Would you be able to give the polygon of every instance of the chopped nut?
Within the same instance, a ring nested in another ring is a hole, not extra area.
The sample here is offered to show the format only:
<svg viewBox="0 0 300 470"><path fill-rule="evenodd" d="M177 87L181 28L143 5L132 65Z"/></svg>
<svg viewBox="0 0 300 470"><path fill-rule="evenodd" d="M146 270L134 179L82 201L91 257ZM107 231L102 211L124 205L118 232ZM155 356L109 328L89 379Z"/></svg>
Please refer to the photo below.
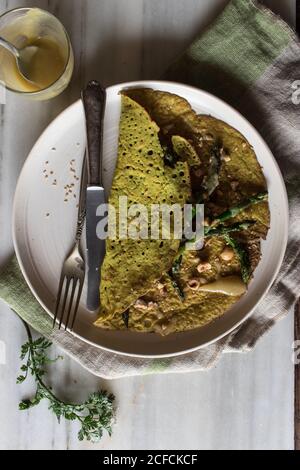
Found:
<svg viewBox="0 0 300 470"><path fill-rule="evenodd" d="M222 147L220 150L221 161L222 160L226 162L229 162L231 159L229 155L227 150Z"/></svg>
<svg viewBox="0 0 300 470"><path fill-rule="evenodd" d="M147 303L143 300L142 299L138 299L135 303L134 306L139 309L144 310L146 310L148 307Z"/></svg>
<svg viewBox="0 0 300 470"><path fill-rule="evenodd" d="M204 140L210 142L214 140L214 138L212 134L209 133L203 136L203 138Z"/></svg>
<svg viewBox="0 0 300 470"><path fill-rule="evenodd" d="M194 174L197 178L201 178L199 177L203 176L204 173L202 169L197 169L194 173Z"/></svg>
<svg viewBox="0 0 300 470"><path fill-rule="evenodd" d="M151 308L155 308L159 305L155 302L150 301L148 304L148 308L151 309Z"/></svg>
<svg viewBox="0 0 300 470"><path fill-rule="evenodd" d="M207 217L205 217L204 220L204 226L206 227L210 226L210 219Z"/></svg>
<svg viewBox="0 0 300 470"><path fill-rule="evenodd" d="M231 188L235 191L236 191L238 186L239 186L239 182L237 181L232 181L230 184Z"/></svg>
<svg viewBox="0 0 300 470"><path fill-rule="evenodd" d="M188 287L193 290L198 290L199 286L199 281L195 279L191 279L193 280L188 281Z"/></svg>
<svg viewBox="0 0 300 470"><path fill-rule="evenodd" d="M212 267L210 263L206 262L202 262L197 266L197 270L200 274L201 273L211 270Z"/></svg>
<svg viewBox="0 0 300 470"><path fill-rule="evenodd" d="M219 273L221 270L221 263L218 261L217 260L214 264L214 266L217 272Z"/></svg>
<svg viewBox="0 0 300 470"><path fill-rule="evenodd" d="M144 322L145 329L146 328L150 328L152 324L151 321L152 320L146 319Z"/></svg>
<svg viewBox="0 0 300 470"><path fill-rule="evenodd" d="M157 288L159 292L159 294L164 295L166 295L167 291L165 285L160 282L157 283Z"/></svg>
<svg viewBox="0 0 300 470"><path fill-rule="evenodd" d="M204 285L208 283L208 280L202 277L198 279L200 280L199 281L201 285Z"/></svg>
<svg viewBox="0 0 300 470"><path fill-rule="evenodd" d="M242 147L244 150L247 146L247 144L245 143L244 144L243 142Z"/></svg>
<svg viewBox="0 0 300 470"><path fill-rule="evenodd" d="M230 261L234 257L234 253L233 249L229 247L225 247L225 248L221 254L220 256L222 260L226 261Z"/></svg>

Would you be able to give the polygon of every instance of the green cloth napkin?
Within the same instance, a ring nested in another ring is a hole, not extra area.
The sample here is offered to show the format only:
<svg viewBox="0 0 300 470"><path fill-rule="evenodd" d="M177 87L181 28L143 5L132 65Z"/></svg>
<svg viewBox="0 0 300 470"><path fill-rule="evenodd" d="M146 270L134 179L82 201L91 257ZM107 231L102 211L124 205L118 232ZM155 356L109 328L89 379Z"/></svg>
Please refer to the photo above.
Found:
<svg viewBox="0 0 300 470"><path fill-rule="evenodd" d="M300 47L294 33L282 20L260 5L250 0L232 0L215 22L190 47L167 72L166 78L194 85L215 94L239 109L254 125L269 144L281 168L289 192L290 212L290 235L287 254L278 278L266 297L262 300L251 318L230 336L204 349L172 359L162 360L151 360L124 357L106 352L87 344L68 333L52 331L49 317L33 297L22 277L15 257L0 275L0 297L37 331L50 338L92 373L107 378L159 372L183 372L207 369L213 365L224 352L244 352L254 347L258 339L270 329L278 319L287 314L295 301L300 277L300 264L297 260L300 249L300 232L299 228L300 206L299 184L300 162L300 109L292 100L292 86L300 72Z"/></svg>

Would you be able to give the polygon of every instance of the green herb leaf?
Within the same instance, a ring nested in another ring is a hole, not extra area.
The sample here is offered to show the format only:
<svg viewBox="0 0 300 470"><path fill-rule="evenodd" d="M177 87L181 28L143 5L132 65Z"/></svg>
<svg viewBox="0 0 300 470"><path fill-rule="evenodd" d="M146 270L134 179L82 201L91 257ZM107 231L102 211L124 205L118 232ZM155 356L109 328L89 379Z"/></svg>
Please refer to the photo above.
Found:
<svg viewBox="0 0 300 470"><path fill-rule="evenodd" d="M164 152L164 161L165 165L170 167L173 168L175 167L178 160L178 156L174 153L176 152L171 152L169 148L167 147L165 147L163 148Z"/></svg>
<svg viewBox="0 0 300 470"><path fill-rule="evenodd" d="M81 428L78 434L79 440L99 441L105 431L110 435L112 431L112 426L114 419L114 408L113 406L114 396L104 391L100 391L96 393L92 393L86 401L82 404L71 404L63 401L56 397L49 387L43 382L42 377L45 373L45 365L63 358L60 356L54 359L50 359L47 354L52 342L41 337L34 342L29 328L27 324L24 322L28 337L28 342L21 347L21 359L27 362L21 366L21 370L27 375L20 375L17 379L17 383L23 383L27 377L28 371L34 378L37 386L35 396L30 400L23 400L19 405L20 410L27 410L39 404L43 399L47 399L49 403L48 407L56 416L59 422L61 418L72 421L76 420L80 422Z"/></svg>
<svg viewBox="0 0 300 470"><path fill-rule="evenodd" d="M247 230L256 222L252 221L245 221L245 222L233 224L229 226L221 225L217 227L212 226L206 227L205 227L204 231L205 237L217 236L221 236L228 233L237 232L245 230Z"/></svg>
<svg viewBox="0 0 300 470"><path fill-rule="evenodd" d="M125 325L128 330L129 326L129 310L125 311L122 315L122 318Z"/></svg>
<svg viewBox="0 0 300 470"><path fill-rule="evenodd" d="M221 222L223 222L238 215L246 209L251 206L258 203L269 200L268 199L268 194L267 192L263 192L249 198L236 206L233 207L224 212L215 218L215 219L212 224L212 226L218 225Z"/></svg>
<svg viewBox="0 0 300 470"><path fill-rule="evenodd" d="M183 256L181 253L175 260L172 267L172 275L175 276L179 274L183 258Z"/></svg>
<svg viewBox="0 0 300 470"><path fill-rule="evenodd" d="M250 280L251 272L250 273L251 266L249 256L246 250L233 238L228 234L224 234L224 238L227 244L233 248L239 259L241 270L242 278L246 285L249 281Z"/></svg>
<svg viewBox="0 0 300 470"><path fill-rule="evenodd" d="M171 269L168 274L171 280L172 285L173 287L177 292L177 293L181 300L184 300L185 298L184 292L182 290L176 278L176 276L172 271L172 269Z"/></svg>

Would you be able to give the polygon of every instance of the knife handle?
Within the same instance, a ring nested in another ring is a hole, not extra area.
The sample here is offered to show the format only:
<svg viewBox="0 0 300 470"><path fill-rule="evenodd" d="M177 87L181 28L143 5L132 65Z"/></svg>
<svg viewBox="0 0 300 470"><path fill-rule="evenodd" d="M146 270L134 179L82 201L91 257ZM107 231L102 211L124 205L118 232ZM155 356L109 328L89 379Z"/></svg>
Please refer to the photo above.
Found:
<svg viewBox="0 0 300 470"><path fill-rule="evenodd" d="M90 81L82 93L82 99L85 111L87 140L87 158L88 180L88 185L95 186L102 186L103 134L104 117L106 100L106 90L96 81Z"/></svg>

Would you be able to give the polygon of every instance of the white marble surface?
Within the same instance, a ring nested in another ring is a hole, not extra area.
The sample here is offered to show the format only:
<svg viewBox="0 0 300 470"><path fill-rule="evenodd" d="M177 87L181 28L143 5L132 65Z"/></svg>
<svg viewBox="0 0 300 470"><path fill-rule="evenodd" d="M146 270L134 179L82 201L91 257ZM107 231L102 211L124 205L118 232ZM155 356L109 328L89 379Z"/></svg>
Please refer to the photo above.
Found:
<svg viewBox="0 0 300 470"><path fill-rule="evenodd" d="M277 325L267 337L263 338L255 350L247 355L226 355L214 369L205 373L141 377L105 382L94 377L67 358L49 375L54 388L64 399L81 400L98 387L104 387L114 392L117 397L117 421L112 438L105 437L99 445L78 442L76 425L63 422L59 425L43 404L29 412L18 412L18 402L31 389L31 385L15 386L15 378L18 372L20 346L25 339L25 333L19 321L4 304L0 302L0 342L4 340L6 347L6 364L0 364L0 449L249 449L293 449L293 366L291 361L293 330L292 315ZM12 201L18 175L29 150L43 129L66 105L77 98L81 85L91 78L101 79L106 85L127 80L158 77L170 61L178 55L228 1L222 0L36 0L30 1L0 0L0 12L21 5L38 6L50 10L62 20L70 33L76 56L76 69L74 79L70 87L62 96L43 104L33 103L12 95L8 96L7 105L0 108L0 267L12 252L11 228ZM295 0L269 0L264 2L293 24Z"/></svg>

